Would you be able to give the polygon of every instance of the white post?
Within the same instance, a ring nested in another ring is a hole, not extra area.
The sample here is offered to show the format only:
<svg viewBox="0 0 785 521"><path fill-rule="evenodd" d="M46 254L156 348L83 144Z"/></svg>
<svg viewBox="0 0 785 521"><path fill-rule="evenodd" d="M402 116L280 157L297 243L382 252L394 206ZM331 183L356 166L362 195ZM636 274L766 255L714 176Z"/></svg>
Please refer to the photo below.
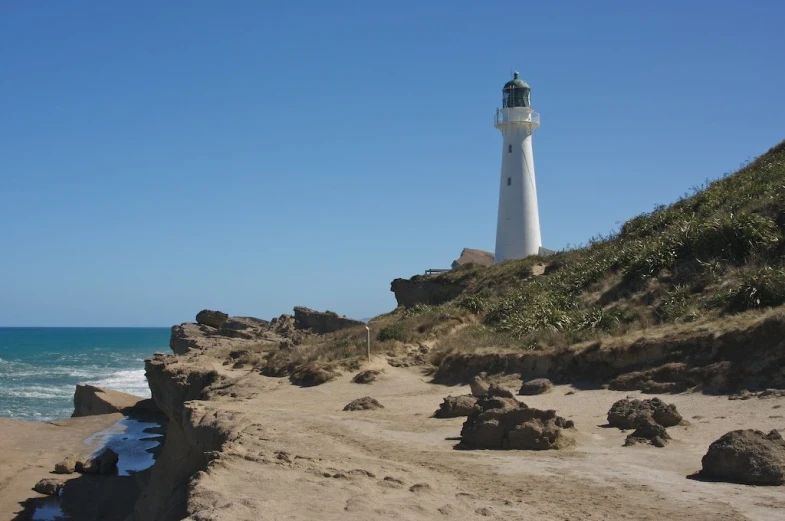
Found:
<svg viewBox="0 0 785 521"><path fill-rule="evenodd" d="M367 335L366 341L367 347L367 354L368 360L370 363L371 359L371 350L370 345L371 347L371 342L370 327L366 325Z"/></svg>

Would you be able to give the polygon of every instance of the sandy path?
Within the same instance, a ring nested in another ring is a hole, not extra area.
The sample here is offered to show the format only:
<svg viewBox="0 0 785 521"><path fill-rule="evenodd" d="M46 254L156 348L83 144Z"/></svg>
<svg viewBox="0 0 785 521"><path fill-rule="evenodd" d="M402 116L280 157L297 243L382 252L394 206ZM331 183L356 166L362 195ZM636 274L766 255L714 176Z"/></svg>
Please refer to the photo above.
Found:
<svg viewBox="0 0 785 521"><path fill-rule="evenodd" d="M463 419L440 420L430 417L444 396L468 393L468 388L431 385L418 369L393 368L377 362L386 371L381 380L370 385L351 384L349 375L315 388L297 388L282 379L266 378L254 373L230 372L235 376L242 375L237 398L219 397L208 406L234 411L244 433L196 482L190 505L200 520L298 520L437 519L650 520L782 520L785 509L785 491L780 487L754 487L692 480L686 477L700 469L700 459L711 442L733 428L785 429L785 398L737 401L697 394L661 396L676 405L690 425L668 429L675 440L664 449L649 447L622 448L626 432L603 427L609 407L615 401L633 393L593 390L564 395L570 388L558 387L546 395L523 398L530 406L556 409L561 415L574 420L578 431L576 448L563 451L457 451L454 447ZM378 399L386 408L376 411L342 412L343 405L366 394Z"/></svg>
<svg viewBox="0 0 785 521"><path fill-rule="evenodd" d="M29 422L0 418L0 521L11 521L23 508L22 502L32 497L45 497L31 490L37 481L46 477L75 478L78 474L67 476L57 476L51 473L54 465L69 455L78 456L88 455L92 449L83 442L89 435L107 428L124 417L121 413L107 415L73 418L50 422Z"/></svg>

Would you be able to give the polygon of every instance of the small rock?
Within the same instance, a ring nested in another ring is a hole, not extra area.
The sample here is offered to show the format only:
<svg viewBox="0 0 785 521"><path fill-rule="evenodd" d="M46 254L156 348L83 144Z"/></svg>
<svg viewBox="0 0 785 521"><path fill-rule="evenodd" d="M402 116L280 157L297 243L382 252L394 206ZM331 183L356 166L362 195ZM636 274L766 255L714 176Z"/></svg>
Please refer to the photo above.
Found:
<svg viewBox="0 0 785 521"><path fill-rule="evenodd" d="M418 483L413 485L409 488L410 492L417 493L419 493L431 490L431 486L429 484L425 483Z"/></svg>
<svg viewBox="0 0 785 521"><path fill-rule="evenodd" d="M682 421L682 417L678 412L674 404L667 404L657 398L646 400L624 399L614 403L608 413L607 417L609 425L622 429L633 429L638 427L638 423L646 418L650 417L657 423L665 427L669 427L677 425Z"/></svg>
<svg viewBox="0 0 785 521"><path fill-rule="evenodd" d="M553 387L553 383L547 378L539 378L528 381L522 384L522 386L519 392L520 395L539 395L550 391Z"/></svg>
<svg viewBox="0 0 785 521"><path fill-rule="evenodd" d="M354 376L354 378L350 381L353 383L363 384L367 384L376 381L378 376L383 372L377 370L367 370L363 371Z"/></svg>
<svg viewBox="0 0 785 521"><path fill-rule="evenodd" d="M488 392L490 385L486 378L487 374L483 372L473 378L470 383L471 395L477 398L485 396Z"/></svg>
<svg viewBox="0 0 785 521"><path fill-rule="evenodd" d="M95 457L89 459L83 462L76 462L76 471L87 474L113 474L117 469L117 463L120 456L110 448L106 448L102 453Z"/></svg>
<svg viewBox="0 0 785 521"><path fill-rule="evenodd" d="M730 431L711 444L706 454L702 459L702 469L701 474L707 477L724 481L754 485L785 485L785 441L777 431L773 430L767 434L757 430L748 429Z"/></svg>
<svg viewBox="0 0 785 521"><path fill-rule="evenodd" d="M346 411L354 411L365 410L380 409L384 407L375 399L368 396L354 400L345 406L343 410Z"/></svg>
<svg viewBox="0 0 785 521"><path fill-rule="evenodd" d="M495 384L490 384L486 396L515 399L513 393L509 390L499 385Z"/></svg>
<svg viewBox="0 0 785 521"><path fill-rule="evenodd" d="M485 517L488 517L493 515L493 510L488 507L483 507L475 509L475 513Z"/></svg>
<svg viewBox="0 0 785 521"><path fill-rule="evenodd" d="M54 469L54 473L59 474L71 474L75 472L77 461L69 456L63 460L55 465Z"/></svg>
<svg viewBox="0 0 785 521"><path fill-rule="evenodd" d="M650 444L656 447L664 447L669 439L671 439L667 432L665 427L656 422L652 418L648 417L639 421L637 428L627 437L624 446L630 446L642 443Z"/></svg>
<svg viewBox="0 0 785 521"><path fill-rule="evenodd" d="M46 495L57 495L60 491L64 485L64 484L61 480L53 478L46 478L39 481L34 485L33 489L37 492Z"/></svg>

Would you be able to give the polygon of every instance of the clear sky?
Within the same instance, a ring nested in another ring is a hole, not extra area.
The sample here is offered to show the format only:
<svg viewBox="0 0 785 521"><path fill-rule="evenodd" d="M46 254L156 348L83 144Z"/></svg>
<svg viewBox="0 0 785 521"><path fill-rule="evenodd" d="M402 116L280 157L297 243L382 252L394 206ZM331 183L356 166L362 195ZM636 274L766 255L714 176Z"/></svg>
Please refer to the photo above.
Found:
<svg viewBox="0 0 785 521"><path fill-rule="evenodd" d="M731 171L785 138L785 1L694 1L634 2L360 1L296 2L231 1L31 2L0 0L0 325L169 325L189 320L203 307L269 318L303 305L365 318L394 308L390 280L450 265L464 246L494 250L501 139L491 122L513 67L532 85L532 103L543 119L533 141L544 246L558 250L616 229L622 221L677 198L693 186Z"/></svg>

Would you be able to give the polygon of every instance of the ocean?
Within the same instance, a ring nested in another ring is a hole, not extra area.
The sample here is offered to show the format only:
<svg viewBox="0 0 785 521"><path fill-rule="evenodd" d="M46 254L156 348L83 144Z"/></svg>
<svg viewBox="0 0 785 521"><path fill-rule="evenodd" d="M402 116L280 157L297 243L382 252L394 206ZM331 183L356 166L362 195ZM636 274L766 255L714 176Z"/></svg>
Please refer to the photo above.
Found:
<svg viewBox="0 0 785 521"><path fill-rule="evenodd" d="M150 393L144 373L144 360L157 352L168 352L169 328L0 328L0 416L26 420L45 421L70 417L73 411L73 397L76 383L87 383L128 393L142 397L149 397Z"/></svg>

